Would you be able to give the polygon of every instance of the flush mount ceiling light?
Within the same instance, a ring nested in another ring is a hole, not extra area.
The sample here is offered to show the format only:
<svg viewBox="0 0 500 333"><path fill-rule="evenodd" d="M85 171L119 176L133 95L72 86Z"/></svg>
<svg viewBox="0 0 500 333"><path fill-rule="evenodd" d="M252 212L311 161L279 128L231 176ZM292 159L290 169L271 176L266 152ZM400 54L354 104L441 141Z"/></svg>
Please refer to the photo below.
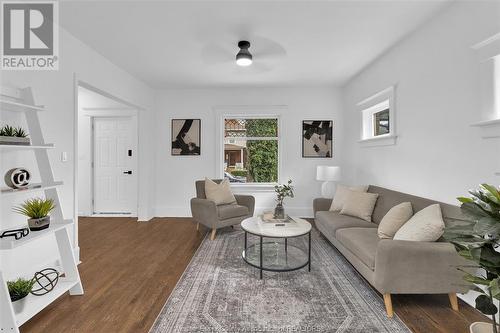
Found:
<svg viewBox="0 0 500 333"><path fill-rule="evenodd" d="M240 49L236 56L236 61L237 65L242 66L248 66L252 64L252 56L248 49L250 46L250 42L246 41L238 41L238 46Z"/></svg>

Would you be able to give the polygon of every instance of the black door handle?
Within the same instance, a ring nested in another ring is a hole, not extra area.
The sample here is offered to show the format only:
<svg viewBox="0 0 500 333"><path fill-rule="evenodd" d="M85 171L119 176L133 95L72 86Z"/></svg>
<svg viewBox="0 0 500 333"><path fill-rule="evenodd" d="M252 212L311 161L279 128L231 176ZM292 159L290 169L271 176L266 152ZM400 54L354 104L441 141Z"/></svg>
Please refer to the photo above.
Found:
<svg viewBox="0 0 500 333"><path fill-rule="evenodd" d="M127 174L131 175L132 173L132 172L130 169L129 171L125 171L122 173Z"/></svg>

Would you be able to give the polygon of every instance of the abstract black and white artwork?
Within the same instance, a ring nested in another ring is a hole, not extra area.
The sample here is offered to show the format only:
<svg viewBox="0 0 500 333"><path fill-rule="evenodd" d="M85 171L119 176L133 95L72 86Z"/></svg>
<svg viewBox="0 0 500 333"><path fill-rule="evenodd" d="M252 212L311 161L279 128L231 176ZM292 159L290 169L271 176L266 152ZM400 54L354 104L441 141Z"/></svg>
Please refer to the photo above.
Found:
<svg viewBox="0 0 500 333"><path fill-rule="evenodd" d="M172 119L172 149L171 151L173 156L194 155L201 155L201 119Z"/></svg>
<svg viewBox="0 0 500 333"><path fill-rule="evenodd" d="M333 145L333 120L304 120L302 123L302 156L306 158L331 158L333 155L332 149Z"/></svg>

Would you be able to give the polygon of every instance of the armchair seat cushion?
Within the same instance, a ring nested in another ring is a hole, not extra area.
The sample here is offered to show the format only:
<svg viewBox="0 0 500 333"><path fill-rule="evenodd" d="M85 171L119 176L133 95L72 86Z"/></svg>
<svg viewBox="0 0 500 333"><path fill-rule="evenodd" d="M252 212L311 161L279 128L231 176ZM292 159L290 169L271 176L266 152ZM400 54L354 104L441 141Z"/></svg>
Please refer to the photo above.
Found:
<svg viewBox="0 0 500 333"><path fill-rule="evenodd" d="M378 244L380 240L378 236L376 228L347 228L343 229L336 230L336 238L342 245L350 251L361 261L373 271L375 267L375 260Z"/></svg>
<svg viewBox="0 0 500 333"><path fill-rule="evenodd" d="M247 207L245 206L240 205L236 204L226 204L224 205L218 205L217 208L218 217L222 220L224 220L237 217L249 215L249 211Z"/></svg>

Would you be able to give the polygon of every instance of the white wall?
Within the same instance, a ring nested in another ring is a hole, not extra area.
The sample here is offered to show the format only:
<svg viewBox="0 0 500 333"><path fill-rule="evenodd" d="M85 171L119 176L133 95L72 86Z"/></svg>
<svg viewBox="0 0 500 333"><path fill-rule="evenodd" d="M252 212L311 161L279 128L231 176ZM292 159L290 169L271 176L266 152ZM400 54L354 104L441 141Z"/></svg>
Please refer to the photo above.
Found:
<svg viewBox="0 0 500 333"><path fill-rule="evenodd" d="M500 2L457 2L400 43L350 81L343 89L345 130L341 145L344 174L349 182L374 184L450 203L457 203L455 198L482 182L498 184L500 178L493 173L500 171L500 160L498 156L500 140L485 140L480 137L480 130L469 125L481 120L479 83L479 62L471 46L491 36L500 31ZM383 147L359 147L361 114L356 108L356 103L396 83L396 133L399 137L396 145Z"/></svg>
<svg viewBox="0 0 500 333"><path fill-rule="evenodd" d="M315 180L316 166L320 164L333 165L338 164L339 156L336 143L334 141L334 159L307 159L301 157L301 121L309 119L332 119L336 122L334 126L334 140L341 135L339 123L341 110L339 95L333 88L249 89L174 90L165 90L157 92L155 143L156 141L156 173L155 216L190 216L189 200L195 195L194 181L206 177L216 177L216 112L212 109L217 106L270 105L287 105L288 109L284 112L282 134L282 173L280 177L282 182L292 179L296 187L296 198L284 201L288 212L304 216L312 216L312 200L320 194L320 183ZM170 145L171 141L170 124L172 118L202 118L201 156L171 156ZM267 209L275 207L274 192L260 193L255 193L257 210Z"/></svg>
<svg viewBox="0 0 500 333"><path fill-rule="evenodd" d="M349 82L343 89L344 104L345 134L340 145L343 152L343 169L348 181L354 183L375 184L457 205L456 196L467 195L467 190L483 182L499 185L500 177L493 175L500 170L500 139L481 139L481 130L469 126L491 115L482 115L479 71L480 67L476 51L470 47L500 31L500 2L457 2L408 38L403 41ZM377 92L397 83L396 97L396 131L398 136L397 145L381 147L359 147L361 113L356 108L357 103ZM472 305L475 297L470 293L460 296Z"/></svg>
<svg viewBox="0 0 500 333"><path fill-rule="evenodd" d="M59 190L63 212L65 218L72 218L74 210L74 187L73 170L75 161L74 150L74 109L75 103L74 76L106 92L144 108L139 117L139 125L141 153L139 167L148 175L152 174L154 166L150 162L152 154L149 150L151 137L150 131L153 101L153 92L149 87L104 58L61 28L60 33L60 65L58 71L1 71L0 84L17 87L33 87L35 102L48 108L46 112L40 113L41 125L45 135L46 142L55 144L56 148L49 152L55 177L65 183ZM55 248L50 241L41 240L24 247L19 252L13 253L0 252L0 268L12 275L27 271L34 265L41 262L50 262L55 256ZM25 219L21 216L12 213L10 207L20 201L23 197L12 197L7 200L3 198L1 204L0 229L4 229L25 223ZM148 178L139 189L142 198L139 215L145 219L152 217L152 209L148 201L151 184ZM17 155L3 155L0 171L2 175L8 168L17 165L16 159L20 159L24 162L34 163L34 157L29 156L23 157L18 153L13 153ZM68 162L62 163L60 159L61 152L68 152ZM24 165L32 169L36 169L36 164ZM2 112L2 119L9 116L6 112Z"/></svg>

